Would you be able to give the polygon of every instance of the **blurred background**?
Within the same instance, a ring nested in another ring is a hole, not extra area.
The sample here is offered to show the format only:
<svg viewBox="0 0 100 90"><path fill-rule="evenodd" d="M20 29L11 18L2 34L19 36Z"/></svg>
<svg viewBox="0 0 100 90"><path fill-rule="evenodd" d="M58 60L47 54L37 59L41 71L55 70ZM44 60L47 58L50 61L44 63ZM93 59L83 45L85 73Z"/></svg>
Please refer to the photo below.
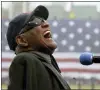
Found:
<svg viewBox="0 0 100 90"><path fill-rule="evenodd" d="M1 40L2 49L2 89L6 89L9 82L8 73L9 67L12 61L14 56L15 56L14 52L10 51L9 47L7 43L6 36L7 28L9 24L10 20L11 20L17 15L21 13L28 13L32 11L36 6L40 5L44 5L48 8L49 12L49 16L48 21L50 25L52 32L53 37L55 41L56 41L58 46L54 53L54 57L55 57L60 68L62 72L62 74L65 80L68 82L72 89L100 89L100 64L94 64L87 66L81 65L79 59L80 54L83 52L90 52L94 54L95 55L99 55L100 57L100 2L3 2L2 1L1 6L2 14L1 23L2 42Z"/></svg>

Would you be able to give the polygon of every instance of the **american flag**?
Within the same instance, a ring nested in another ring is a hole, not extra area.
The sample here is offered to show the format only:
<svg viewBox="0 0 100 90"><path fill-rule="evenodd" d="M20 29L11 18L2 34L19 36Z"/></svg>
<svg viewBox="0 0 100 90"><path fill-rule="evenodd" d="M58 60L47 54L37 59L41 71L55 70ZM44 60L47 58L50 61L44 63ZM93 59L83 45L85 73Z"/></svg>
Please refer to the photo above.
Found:
<svg viewBox="0 0 100 90"><path fill-rule="evenodd" d="M80 64L79 59L80 54L83 52L91 52L95 55L99 55L100 57L100 20L86 20L78 19L74 20L68 19L58 20L54 19L56 20L48 20L49 23L52 31L52 36L55 41L56 41L58 46L53 55L56 59L59 66L62 72L63 77L64 76L73 77L81 77L88 78L95 77L100 79L100 64L93 64L89 66L85 66ZM9 20L7 19L2 19L2 77L7 77L8 75L8 69L14 56L14 53L9 49L6 38L7 26L8 28Z"/></svg>

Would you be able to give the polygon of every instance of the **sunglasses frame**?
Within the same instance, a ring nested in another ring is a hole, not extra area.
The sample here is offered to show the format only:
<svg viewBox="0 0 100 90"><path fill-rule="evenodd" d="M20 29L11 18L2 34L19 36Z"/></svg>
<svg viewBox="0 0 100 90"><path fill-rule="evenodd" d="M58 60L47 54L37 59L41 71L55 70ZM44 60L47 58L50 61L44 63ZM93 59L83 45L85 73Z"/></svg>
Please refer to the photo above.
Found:
<svg viewBox="0 0 100 90"><path fill-rule="evenodd" d="M34 16L33 18L34 19L30 21L24 25L19 34L25 33L26 32L33 28L37 27L35 26L39 26L44 22L46 21L42 18ZM41 21L40 22L36 21L36 19Z"/></svg>

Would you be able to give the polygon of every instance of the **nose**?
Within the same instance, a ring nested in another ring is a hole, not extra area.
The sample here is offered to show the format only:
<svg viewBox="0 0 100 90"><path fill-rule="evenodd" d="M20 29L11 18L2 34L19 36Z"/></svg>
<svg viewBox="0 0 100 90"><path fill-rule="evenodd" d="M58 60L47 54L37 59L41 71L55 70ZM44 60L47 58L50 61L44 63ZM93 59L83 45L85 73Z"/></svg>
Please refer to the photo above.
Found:
<svg viewBox="0 0 100 90"><path fill-rule="evenodd" d="M46 28L49 27L49 23L46 21L44 21L41 25L42 28Z"/></svg>

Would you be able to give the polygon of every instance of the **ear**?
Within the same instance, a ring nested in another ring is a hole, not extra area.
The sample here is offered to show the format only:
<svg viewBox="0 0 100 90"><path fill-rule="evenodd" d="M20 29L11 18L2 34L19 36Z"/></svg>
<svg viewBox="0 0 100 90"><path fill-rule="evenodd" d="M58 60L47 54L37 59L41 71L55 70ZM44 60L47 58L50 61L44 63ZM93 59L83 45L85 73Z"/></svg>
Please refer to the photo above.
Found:
<svg viewBox="0 0 100 90"><path fill-rule="evenodd" d="M25 39L26 38L21 35L17 35L19 36L16 36L16 43L20 46L27 47L28 45L28 41Z"/></svg>

